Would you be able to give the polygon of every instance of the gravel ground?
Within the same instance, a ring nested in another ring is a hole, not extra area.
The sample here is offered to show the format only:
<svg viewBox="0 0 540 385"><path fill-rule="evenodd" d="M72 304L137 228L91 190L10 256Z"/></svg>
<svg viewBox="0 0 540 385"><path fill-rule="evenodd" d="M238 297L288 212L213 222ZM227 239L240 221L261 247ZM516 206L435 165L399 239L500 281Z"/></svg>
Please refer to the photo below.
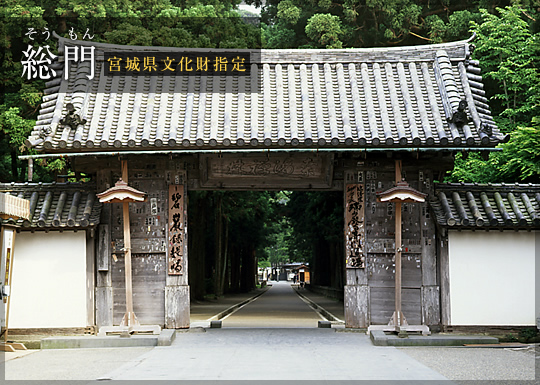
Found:
<svg viewBox="0 0 540 385"><path fill-rule="evenodd" d="M153 349L149 347L134 347L130 348L73 349L41 350L21 357L8 360L3 364L5 372L5 380L59 380L89 380L112 371L129 362L136 362L137 358Z"/></svg>
<svg viewBox="0 0 540 385"><path fill-rule="evenodd" d="M416 347L398 348L403 352L422 363L440 373L447 378L461 384L467 384L467 381L475 380L492 381L501 381L496 384L510 383L514 381L525 381L519 384L539 384L535 380L535 369L540 370L540 346L534 346L524 349L498 348L476 348L454 347L450 348L436 347Z"/></svg>

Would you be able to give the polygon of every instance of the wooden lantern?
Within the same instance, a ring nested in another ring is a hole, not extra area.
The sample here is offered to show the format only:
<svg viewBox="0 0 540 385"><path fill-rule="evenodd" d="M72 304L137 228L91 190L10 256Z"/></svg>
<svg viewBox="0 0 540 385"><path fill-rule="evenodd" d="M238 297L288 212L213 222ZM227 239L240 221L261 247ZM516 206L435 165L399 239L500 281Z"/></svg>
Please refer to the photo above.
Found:
<svg viewBox="0 0 540 385"><path fill-rule="evenodd" d="M379 202L395 203L395 272L395 310L388 325L384 330L393 330L399 333L410 331L420 331L424 334L429 334L429 328L425 325L408 325L401 308L402 302L401 293L402 269L401 265L402 241L402 228L401 203L424 203L427 195L410 187L408 183L401 179L401 160L396 162L396 186L385 191L376 193L378 203Z"/></svg>

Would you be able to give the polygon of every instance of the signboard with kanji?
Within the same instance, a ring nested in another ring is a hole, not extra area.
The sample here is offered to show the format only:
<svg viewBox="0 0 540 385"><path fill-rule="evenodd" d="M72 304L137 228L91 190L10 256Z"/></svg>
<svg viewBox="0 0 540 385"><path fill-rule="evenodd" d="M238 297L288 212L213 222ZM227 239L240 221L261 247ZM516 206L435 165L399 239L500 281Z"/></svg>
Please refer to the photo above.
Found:
<svg viewBox="0 0 540 385"><path fill-rule="evenodd" d="M169 237L168 256L168 275L183 275L183 266L185 229L184 216L184 185L169 185L169 208L168 233Z"/></svg>
<svg viewBox="0 0 540 385"><path fill-rule="evenodd" d="M357 184L346 184L346 210L345 227L346 268L365 268L365 237L364 214L364 185L359 183Z"/></svg>

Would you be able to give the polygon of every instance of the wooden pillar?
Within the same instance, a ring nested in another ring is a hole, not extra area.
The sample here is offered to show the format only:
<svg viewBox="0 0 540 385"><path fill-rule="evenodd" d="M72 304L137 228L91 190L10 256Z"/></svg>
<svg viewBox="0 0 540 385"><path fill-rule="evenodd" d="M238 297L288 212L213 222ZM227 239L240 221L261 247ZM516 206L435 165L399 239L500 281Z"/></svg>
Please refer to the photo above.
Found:
<svg viewBox="0 0 540 385"><path fill-rule="evenodd" d="M131 249L131 234L130 227L129 206L129 202L125 201L122 203L123 207L123 233L124 243L125 265L125 279L126 301L126 312L122 321L122 325L127 326L133 326L139 324L135 315L133 308L132 272ZM129 183L128 178L128 165L127 160L122 160L121 163L122 175L122 179L125 183Z"/></svg>
<svg viewBox="0 0 540 385"><path fill-rule="evenodd" d="M443 332L446 327L451 325L450 289L449 266L449 260L448 235L446 229L440 229L438 238L437 239L437 246L440 258L439 259L441 293L440 297L441 301L440 305L441 311L441 323L443 327Z"/></svg>
<svg viewBox="0 0 540 385"><path fill-rule="evenodd" d="M394 325L403 326L402 301L401 295L402 279L402 263L401 259L402 249L402 207L401 202L396 202L395 205L395 302ZM402 179L402 161L398 159L399 160L395 160L395 182L396 186Z"/></svg>
<svg viewBox="0 0 540 385"><path fill-rule="evenodd" d="M122 322L124 325L129 326L136 324L136 319L134 314L133 305L132 276L131 249L130 218L129 220L129 202L123 202L123 228L124 232L125 266L125 275L126 297L126 313Z"/></svg>
<svg viewBox="0 0 540 385"><path fill-rule="evenodd" d="M187 197L186 174L179 171L181 174L175 179L179 184L169 186L169 206L168 229L167 234L169 247L167 251L168 269L166 280L165 295L165 328L189 328L190 322L190 291L188 281L188 262L187 213ZM182 198L176 201L179 202L181 213L176 208L176 213L181 215L181 224L175 224L181 226L182 232L172 232L172 227L175 223L171 214L173 205L172 198L172 194L181 194L174 199ZM173 255L172 245L181 245L181 250L175 250ZM180 236L180 239L172 239L175 234ZM176 268L172 269L176 263Z"/></svg>
<svg viewBox="0 0 540 385"><path fill-rule="evenodd" d="M422 284L421 291L422 317L422 324L430 326L434 330L439 327L441 319L439 283L437 269L437 248L435 235L436 225L433 217L429 211L429 205L426 201L425 203L420 204L424 206L422 210L420 219L422 252L421 257ZM432 181L433 177L431 171L424 171L422 179L419 184L419 189L424 193L433 196L433 185Z"/></svg>
<svg viewBox="0 0 540 385"><path fill-rule="evenodd" d="M344 288L344 302L345 324L346 328L367 328L370 322L368 313L370 296L369 294L368 277L364 268L346 268L346 280ZM347 221L347 184L360 184L363 188L363 172L351 171L345 173L345 184L344 198L345 202L344 207L345 213L345 235L349 231ZM363 205L365 204L363 196L359 201L361 208L361 218L359 218L363 223L364 215ZM365 237L361 241L364 248ZM347 245L345 243L345 251L347 255ZM347 244L347 239L344 240Z"/></svg>
<svg viewBox="0 0 540 385"><path fill-rule="evenodd" d="M395 205L395 303L394 324L399 326L403 325L403 316L401 306L402 298L401 300L402 272L401 254L402 252L402 237L401 202L396 202Z"/></svg>
<svg viewBox="0 0 540 385"><path fill-rule="evenodd" d="M14 262L14 252L15 238L16 232L14 228L6 228L6 230L2 227L0 227L3 234L11 233L11 237L5 237L10 239L6 243L6 269L5 273L7 278L5 282L11 289L12 287L13 266ZM5 324L4 339L4 343L8 342L9 323L10 307L12 294L11 292L7 299L6 307ZM4 274L4 271L1 271L0 273Z"/></svg>
<svg viewBox="0 0 540 385"><path fill-rule="evenodd" d="M98 329L104 326L113 326L113 297L112 280L111 241L111 223L112 219L111 212L111 205L103 203L100 224L97 230L98 231L96 252L96 278L95 301L96 313L95 317L96 321L96 325ZM104 191L111 187L111 174L110 170L99 170L97 173L97 191Z"/></svg>
<svg viewBox="0 0 540 385"><path fill-rule="evenodd" d="M369 287L366 273L364 269L346 269L346 284L344 288L344 301L345 323L346 328L367 328L370 323L368 314L369 298Z"/></svg>

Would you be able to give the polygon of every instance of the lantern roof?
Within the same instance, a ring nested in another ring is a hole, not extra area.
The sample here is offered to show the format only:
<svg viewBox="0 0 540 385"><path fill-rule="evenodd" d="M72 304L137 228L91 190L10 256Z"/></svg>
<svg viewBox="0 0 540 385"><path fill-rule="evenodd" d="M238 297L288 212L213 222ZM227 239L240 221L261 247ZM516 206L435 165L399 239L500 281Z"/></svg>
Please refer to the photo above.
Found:
<svg viewBox="0 0 540 385"><path fill-rule="evenodd" d="M142 202L146 201L147 195L146 193L135 189L131 187L125 182L121 178L114 186L103 192L97 195L100 202L105 203L128 202Z"/></svg>
<svg viewBox="0 0 540 385"><path fill-rule="evenodd" d="M424 202L427 195L409 186L409 185L405 180L398 182L396 186L389 189L385 191L376 193L378 202L398 202L415 203L419 203Z"/></svg>

